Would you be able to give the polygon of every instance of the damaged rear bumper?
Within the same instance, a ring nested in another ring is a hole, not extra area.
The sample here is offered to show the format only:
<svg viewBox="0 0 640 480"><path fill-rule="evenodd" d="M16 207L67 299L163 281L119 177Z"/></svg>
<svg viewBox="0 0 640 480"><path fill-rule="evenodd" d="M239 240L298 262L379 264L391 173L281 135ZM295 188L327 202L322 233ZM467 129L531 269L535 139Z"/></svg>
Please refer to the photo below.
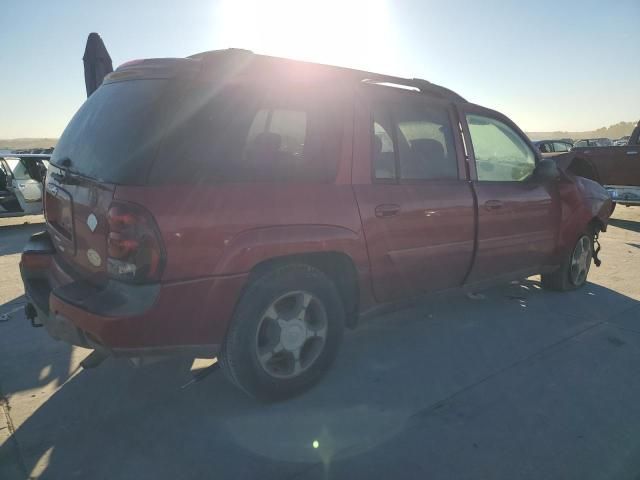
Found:
<svg viewBox="0 0 640 480"><path fill-rule="evenodd" d="M20 268L25 290L29 303L25 313L34 326L44 326L51 337L73 345L92 349L108 355L132 357L154 357L170 355L188 355L194 357L216 357L234 305L228 301L234 298L247 280L240 276L222 279L209 279L171 284L134 285L111 281L95 286L82 279L67 278L61 281L54 247L47 233L43 232L33 236L23 251Z"/></svg>

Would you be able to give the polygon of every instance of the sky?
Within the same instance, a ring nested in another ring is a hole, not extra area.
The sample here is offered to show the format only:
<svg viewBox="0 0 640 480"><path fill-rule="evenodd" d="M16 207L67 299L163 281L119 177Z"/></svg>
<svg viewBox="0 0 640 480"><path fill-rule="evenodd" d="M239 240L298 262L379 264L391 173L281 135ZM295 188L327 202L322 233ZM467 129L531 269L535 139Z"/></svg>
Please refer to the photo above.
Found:
<svg viewBox="0 0 640 480"><path fill-rule="evenodd" d="M247 48L255 52L357 68L395 75L424 78L455 90L470 101L504 112L526 131L587 131L619 122L640 120L640 0L527 0L324 0L320 1L290 0L134 0L122 1L62 0L56 1L2 0L0 26L0 138L35 137L58 137L86 97L82 58L87 35L94 31L101 35L116 66L135 58L184 56L203 51L230 47Z"/></svg>

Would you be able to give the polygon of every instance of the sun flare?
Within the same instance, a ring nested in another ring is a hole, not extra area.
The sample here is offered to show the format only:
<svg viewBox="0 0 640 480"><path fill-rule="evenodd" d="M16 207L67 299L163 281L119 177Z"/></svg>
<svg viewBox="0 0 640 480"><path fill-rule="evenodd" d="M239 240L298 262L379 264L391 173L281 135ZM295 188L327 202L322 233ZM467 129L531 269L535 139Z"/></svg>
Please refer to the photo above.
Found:
<svg viewBox="0 0 640 480"><path fill-rule="evenodd" d="M383 0L354 1L328 0L321 2L309 2L289 0L278 0L267 2L256 0L225 0L215 14L225 19L221 32L217 32L219 43L229 47L242 47L261 53L332 64L355 67L383 68L393 49L394 40L387 1Z"/></svg>

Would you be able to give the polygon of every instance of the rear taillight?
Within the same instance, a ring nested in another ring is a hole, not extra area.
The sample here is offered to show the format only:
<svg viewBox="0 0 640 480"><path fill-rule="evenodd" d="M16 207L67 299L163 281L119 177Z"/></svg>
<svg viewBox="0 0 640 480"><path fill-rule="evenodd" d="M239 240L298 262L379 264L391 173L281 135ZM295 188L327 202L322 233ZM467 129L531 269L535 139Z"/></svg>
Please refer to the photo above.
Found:
<svg viewBox="0 0 640 480"><path fill-rule="evenodd" d="M115 279L133 283L151 283L159 280L162 273L165 257L160 235L152 215L141 206L122 202L114 202L110 207L107 214L109 230L107 238L107 250L108 254L107 267L110 277Z"/></svg>

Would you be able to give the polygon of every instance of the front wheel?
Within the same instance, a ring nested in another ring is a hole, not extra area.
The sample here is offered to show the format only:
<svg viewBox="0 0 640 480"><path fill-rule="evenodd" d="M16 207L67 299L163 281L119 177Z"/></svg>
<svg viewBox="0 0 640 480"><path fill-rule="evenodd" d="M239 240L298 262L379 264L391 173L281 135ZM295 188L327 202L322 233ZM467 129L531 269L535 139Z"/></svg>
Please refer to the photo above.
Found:
<svg viewBox="0 0 640 480"><path fill-rule="evenodd" d="M567 254L560 268L551 273L542 275L542 286L548 290L561 291L566 291L576 289L584 285L586 282L593 255L593 236L585 233L580 236L575 244L573 249Z"/></svg>
<svg viewBox="0 0 640 480"><path fill-rule="evenodd" d="M221 355L221 366L227 377L237 386L253 397L267 401L289 397L302 392L320 379L335 358L343 333L345 313L340 297L334 285L327 276L315 268L305 265L286 265L272 270L253 281L244 293L238 305L224 343Z"/></svg>

